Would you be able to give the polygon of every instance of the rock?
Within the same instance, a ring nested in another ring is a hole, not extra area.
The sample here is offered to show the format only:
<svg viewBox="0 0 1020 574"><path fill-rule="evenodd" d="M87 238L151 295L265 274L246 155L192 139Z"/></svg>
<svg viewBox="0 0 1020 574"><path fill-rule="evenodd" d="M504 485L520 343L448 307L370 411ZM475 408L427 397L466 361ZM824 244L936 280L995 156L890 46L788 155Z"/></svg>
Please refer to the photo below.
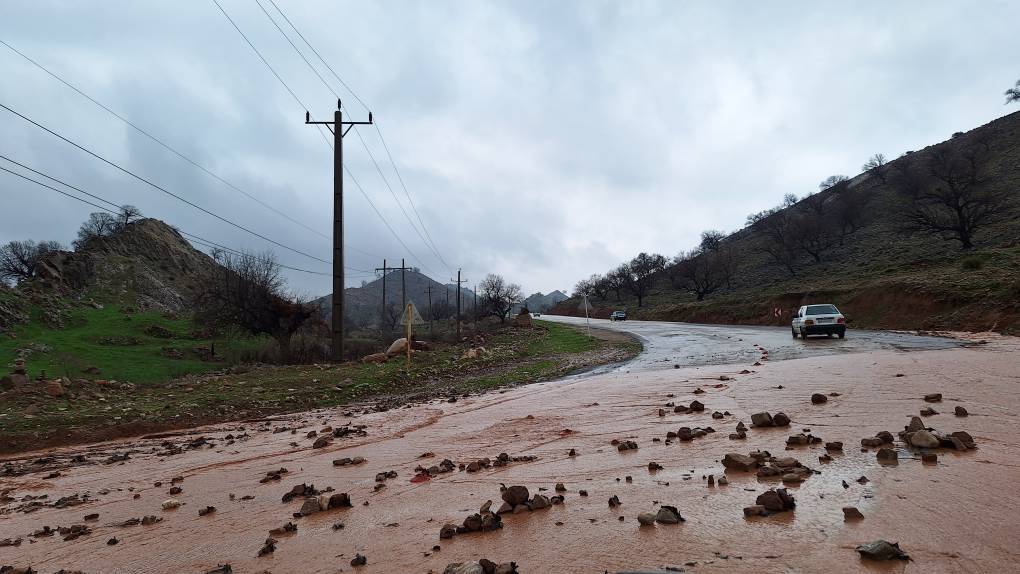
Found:
<svg viewBox="0 0 1020 574"><path fill-rule="evenodd" d="M784 413L780 412L773 415L772 421L774 426L783 427L788 426L791 422L789 417Z"/></svg>
<svg viewBox="0 0 1020 574"><path fill-rule="evenodd" d="M502 492L501 497L505 502L511 506L515 506L526 503L531 495L525 486L510 486Z"/></svg>
<svg viewBox="0 0 1020 574"><path fill-rule="evenodd" d="M942 398L942 393L932 393L924 395L923 400L926 402L941 402Z"/></svg>
<svg viewBox="0 0 1020 574"><path fill-rule="evenodd" d="M767 412L761 412L759 413L752 414L751 418L752 422L752 426L761 427L766 427L773 426L773 419L771 415Z"/></svg>
<svg viewBox="0 0 1020 574"><path fill-rule="evenodd" d="M357 553L355 557L350 561L350 566L356 567L363 566L367 564L367 559L363 554Z"/></svg>
<svg viewBox="0 0 1020 574"><path fill-rule="evenodd" d="M342 508L347 507L352 507L351 499L348 493L335 493L329 497L326 509Z"/></svg>
<svg viewBox="0 0 1020 574"><path fill-rule="evenodd" d="M926 408L920 410L920 415L923 416L932 416L938 414L938 412L934 410L934 409L930 407L926 407Z"/></svg>
<svg viewBox="0 0 1020 574"><path fill-rule="evenodd" d="M302 516L308 516L322 510L321 506L318 499L314 498L307 498L303 503L298 513Z"/></svg>
<svg viewBox="0 0 1020 574"><path fill-rule="evenodd" d="M610 508L614 508L618 507L622 504L619 499L617 495L614 495L609 499L608 503Z"/></svg>
<svg viewBox="0 0 1020 574"><path fill-rule="evenodd" d="M273 553L276 549L275 545L277 541L271 537L266 539L263 547L259 550L258 555L260 557Z"/></svg>
<svg viewBox="0 0 1020 574"><path fill-rule="evenodd" d="M864 518L863 514L855 507L843 507L842 509L844 516L844 521L860 520Z"/></svg>
<svg viewBox="0 0 1020 574"><path fill-rule="evenodd" d="M556 483L555 487L554 488L556 492L565 492L566 488L564 484L562 483Z"/></svg>
<svg viewBox="0 0 1020 574"><path fill-rule="evenodd" d="M626 440L622 441L617 445L618 451L623 452L623 451L634 450L638 449L638 445L632 441Z"/></svg>
<svg viewBox="0 0 1020 574"><path fill-rule="evenodd" d="M891 432L887 431L881 431L876 434L876 438L880 439L884 444L892 444L894 441L894 437Z"/></svg>
<svg viewBox="0 0 1020 574"><path fill-rule="evenodd" d="M388 356L384 353L375 353L363 357L359 360L363 363L384 363L388 361Z"/></svg>
<svg viewBox="0 0 1020 574"><path fill-rule="evenodd" d="M723 476L718 479L718 482L717 482L719 486L724 486L728 485L728 479L724 476Z"/></svg>
<svg viewBox="0 0 1020 574"><path fill-rule="evenodd" d="M963 443L968 449L976 448L976 444L972 436L968 433L964 431L958 431L951 433L951 437L956 439Z"/></svg>
<svg viewBox="0 0 1020 574"><path fill-rule="evenodd" d="M800 474L794 473L786 473L781 476L782 483L787 484L797 484L803 482L803 478Z"/></svg>
<svg viewBox="0 0 1020 574"><path fill-rule="evenodd" d="M878 540L855 547L863 559L883 561L888 560L910 560L910 557L902 551L897 543L890 543L884 540Z"/></svg>
<svg viewBox="0 0 1020 574"><path fill-rule="evenodd" d="M497 509L497 514L504 514L509 513L513 511L513 506L505 502L504 501L498 510Z"/></svg>
<svg viewBox="0 0 1020 574"><path fill-rule="evenodd" d="M956 406L954 410L954 414L959 417L964 417L968 416L969 413L968 413L967 409L962 406Z"/></svg>
<svg viewBox="0 0 1020 574"><path fill-rule="evenodd" d="M747 431L747 428L743 422L744 421L740 421L736 426L735 431L738 433L743 433Z"/></svg>
<svg viewBox="0 0 1020 574"><path fill-rule="evenodd" d="M664 506L661 506L655 517L655 521L662 524L676 524L685 520L680 514L677 508L672 506Z"/></svg>
<svg viewBox="0 0 1020 574"><path fill-rule="evenodd" d="M402 354L406 354L407 346L407 338L399 338L394 341L389 347L385 353L387 357L394 357Z"/></svg>
<svg viewBox="0 0 1020 574"><path fill-rule="evenodd" d="M865 447L878 447L885 443L883 440L877 437L873 437L871 438L866 438L861 440L861 445Z"/></svg>
<svg viewBox="0 0 1020 574"><path fill-rule="evenodd" d="M910 445L919 448L937 448L940 444L940 440L927 430L920 430L908 435L908 441Z"/></svg>
<svg viewBox="0 0 1020 574"><path fill-rule="evenodd" d="M921 430L926 430L926 427L923 421L920 417L916 416L912 417L910 423L904 428L908 432L915 432Z"/></svg>
<svg viewBox="0 0 1020 574"><path fill-rule="evenodd" d="M760 505L751 505L753 506L744 507L743 513L745 517L759 516L765 516L769 513L764 506Z"/></svg>
<svg viewBox="0 0 1020 574"><path fill-rule="evenodd" d="M722 463L725 468L740 471L746 472L754 470L758 465L758 461L754 458L750 456L737 453L728 453L723 458Z"/></svg>
<svg viewBox="0 0 1020 574"><path fill-rule="evenodd" d="M825 442L825 449L828 451L843 451L843 443L838 441L832 442Z"/></svg>
<svg viewBox="0 0 1020 574"><path fill-rule="evenodd" d="M452 538L456 533L456 526L448 523L443 525L440 531L439 538L442 539L448 539Z"/></svg>
<svg viewBox="0 0 1020 574"><path fill-rule="evenodd" d="M659 410L658 408L658 415L659 417L663 417L666 416L666 412L665 409L660 408Z"/></svg>
<svg viewBox="0 0 1020 574"><path fill-rule="evenodd" d="M796 505L793 497L787 493L786 489L770 489L757 497L756 501L756 505L760 505L770 512L780 512L794 509Z"/></svg>
<svg viewBox="0 0 1020 574"><path fill-rule="evenodd" d="M551 506L551 502L549 498L543 495L539 494L535 494L532 499L528 503L529 508L533 510L537 510L547 508Z"/></svg>
<svg viewBox="0 0 1020 574"><path fill-rule="evenodd" d="M655 472L653 471L663 470L663 466L654 461L648 463L648 468L649 472Z"/></svg>
<svg viewBox="0 0 1020 574"><path fill-rule="evenodd" d="M53 398L57 398L62 397L65 393L63 387L59 381L55 380L51 380L46 383L45 390L46 394Z"/></svg>
<svg viewBox="0 0 1020 574"><path fill-rule="evenodd" d="M178 508L183 504L179 500L173 499L169 499L164 501L161 505L163 510L170 510Z"/></svg>
<svg viewBox="0 0 1020 574"><path fill-rule="evenodd" d="M812 404L822 404L827 402L829 398L825 395L820 393L815 393L811 395L811 400Z"/></svg>
<svg viewBox="0 0 1020 574"><path fill-rule="evenodd" d="M891 448L884 447L879 449L877 453L877 460L885 462L898 462L898 455L896 450Z"/></svg>
<svg viewBox="0 0 1020 574"><path fill-rule="evenodd" d="M638 514L637 519L641 526L654 526L656 519L656 514L648 512Z"/></svg>
<svg viewBox="0 0 1020 574"><path fill-rule="evenodd" d="M329 439L324 436L316 439L311 448L317 449L322 448L329 445L330 443Z"/></svg>
<svg viewBox="0 0 1020 574"><path fill-rule="evenodd" d="M212 506L207 506L203 509L200 509L198 513L200 517L201 516L205 516L216 512L216 507Z"/></svg>
<svg viewBox="0 0 1020 574"><path fill-rule="evenodd" d="M473 562L469 563L452 563L448 564L442 574L486 574L482 565L477 562Z"/></svg>
<svg viewBox="0 0 1020 574"><path fill-rule="evenodd" d="M705 407L701 402L695 400L690 403L689 410L695 412L699 412L704 411Z"/></svg>
<svg viewBox="0 0 1020 574"><path fill-rule="evenodd" d="M721 419L724 417L723 413L719 412L720 411L716 411L711 414L713 419Z"/></svg>
<svg viewBox="0 0 1020 574"><path fill-rule="evenodd" d="M802 434L798 434L789 436L786 442L787 445L806 445L810 443L810 438L806 435Z"/></svg>
<svg viewBox="0 0 1020 574"><path fill-rule="evenodd" d="M936 464L938 459L937 453L932 453L924 453L921 455L922 463L931 464Z"/></svg>

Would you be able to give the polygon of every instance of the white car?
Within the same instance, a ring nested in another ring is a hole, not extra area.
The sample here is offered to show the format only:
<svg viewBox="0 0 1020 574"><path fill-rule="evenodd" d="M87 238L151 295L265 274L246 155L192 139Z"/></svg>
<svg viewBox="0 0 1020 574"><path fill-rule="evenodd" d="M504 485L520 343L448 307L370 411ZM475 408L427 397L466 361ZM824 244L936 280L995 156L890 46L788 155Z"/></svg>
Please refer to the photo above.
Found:
<svg viewBox="0 0 1020 574"><path fill-rule="evenodd" d="M845 337L846 329L846 320L842 313L832 304L803 305L791 321L792 335L795 339L799 335L805 339L810 335L823 334L830 337L834 334L841 339Z"/></svg>

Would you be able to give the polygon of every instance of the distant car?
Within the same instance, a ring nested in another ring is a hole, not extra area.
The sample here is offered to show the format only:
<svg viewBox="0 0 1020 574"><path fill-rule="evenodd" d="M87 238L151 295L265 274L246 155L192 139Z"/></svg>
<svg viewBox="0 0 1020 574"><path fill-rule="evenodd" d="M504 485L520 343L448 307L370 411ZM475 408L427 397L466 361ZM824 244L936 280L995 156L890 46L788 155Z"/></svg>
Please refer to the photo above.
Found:
<svg viewBox="0 0 1020 574"><path fill-rule="evenodd" d="M619 310L613 312L610 316L610 321L622 321L627 319L627 315L625 311Z"/></svg>
<svg viewBox="0 0 1020 574"><path fill-rule="evenodd" d="M805 339L810 335L824 334L830 338L834 333L841 339L845 337L846 329L846 320L842 313L832 304L803 305L793 318L791 323L792 335L795 339L799 335Z"/></svg>
<svg viewBox="0 0 1020 574"><path fill-rule="evenodd" d="M532 314L534 318L535 317L541 317L541 313L540 312L536 312Z"/></svg>

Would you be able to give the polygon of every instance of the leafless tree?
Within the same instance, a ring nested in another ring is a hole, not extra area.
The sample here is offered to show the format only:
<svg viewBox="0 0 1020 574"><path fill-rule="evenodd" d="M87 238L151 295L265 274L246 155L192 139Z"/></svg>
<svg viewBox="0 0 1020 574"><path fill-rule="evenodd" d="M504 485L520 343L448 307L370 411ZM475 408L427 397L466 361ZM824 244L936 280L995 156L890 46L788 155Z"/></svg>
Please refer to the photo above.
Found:
<svg viewBox="0 0 1020 574"><path fill-rule="evenodd" d="M799 200L796 194L790 193L786 193L783 198L783 201L780 207L783 208L789 207L795 205Z"/></svg>
<svg viewBox="0 0 1020 574"><path fill-rule="evenodd" d="M702 251L714 251L719 248L726 237L726 234L718 230L706 230L701 233L701 238L699 248Z"/></svg>
<svg viewBox="0 0 1020 574"><path fill-rule="evenodd" d="M859 230L863 224L865 209L871 198L871 194L861 189L848 189L844 188L837 193L833 199L829 213L835 228L839 229L839 240L840 246L845 242L845 238Z"/></svg>
<svg viewBox="0 0 1020 574"><path fill-rule="evenodd" d="M790 218L790 222L786 232L790 241L796 248L812 257L818 263L822 262L823 255L833 247L838 242L838 235L833 232L827 218L813 211L803 211Z"/></svg>
<svg viewBox="0 0 1020 574"><path fill-rule="evenodd" d="M77 238L73 243L74 249L80 249L89 241L95 238L108 236L116 232L121 228L120 224L120 220L109 213L103 212L95 212L90 214L88 219L80 226L78 233Z"/></svg>
<svg viewBox="0 0 1020 574"><path fill-rule="evenodd" d="M644 297L648 295L657 274L665 269L666 263L666 258L658 254L649 254L642 252L628 264L629 275L625 283L628 290L632 292L638 299L638 307L642 306Z"/></svg>
<svg viewBox="0 0 1020 574"><path fill-rule="evenodd" d="M263 334L271 336L278 343L281 363L290 361L291 337L315 312L311 306L295 300L285 292L285 282L281 274L280 267L272 253L257 254L247 253L236 254L216 252L215 256L220 266L217 277L205 283L196 303L196 319L201 323L211 327L236 326L254 335Z"/></svg>
<svg viewBox="0 0 1020 574"><path fill-rule="evenodd" d="M1020 80L1018 80L1013 88L1008 89L1003 93L1006 97L1006 104L1014 102L1020 102Z"/></svg>
<svg viewBox="0 0 1020 574"><path fill-rule="evenodd" d="M609 289L614 292L616 301L621 301L621 293L628 285L632 276L628 264L624 263L608 273L606 277Z"/></svg>
<svg viewBox="0 0 1020 574"><path fill-rule="evenodd" d="M793 277L797 276L796 264L799 251L793 234L793 215L787 210L782 210L760 221L757 227L761 232L763 236L759 249L770 256L777 263L783 266Z"/></svg>
<svg viewBox="0 0 1020 574"><path fill-rule="evenodd" d="M722 254L717 251L707 251L695 250L690 252L680 254L675 258L673 268L682 288L694 293L699 301L703 300L705 296L714 292L723 286L727 281L726 272L723 268Z"/></svg>
<svg viewBox="0 0 1020 574"><path fill-rule="evenodd" d="M827 178L819 183L819 191L823 191L841 183L848 181L847 177L843 175L832 175Z"/></svg>
<svg viewBox="0 0 1020 574"><path fill-rule="evenodd" d="M493 274L488 274L479 285L479 314L485 316L495 316L504 322L513 306L523 301L522 291L520 285L513 283L508 283L501 275Z"/></svg>
<svg viewBox="0 0 1020 574"><path fill-rule="evenodd" d="M38 243L28 240L26 241L12 241L0 247L0 281L14 283L35 277L39 262L48 254L62 249L61 245L54 241L45 241Z"/></svg>
<svg viewBox="0 0 1020 574"><path fill-rule="evenodd" d="M132 205L125 204L120 207L117 218L121 227L123 227L136 220L142 217L142 213L140 209Z"/></svg>
<svg viewBox="0 0 1020 574"><path fill-rule="evenodd" d="M944 239L958 241L964 250L973 248L975 234L989 224L1003 219L1008 215L1010 206L1008 194L992 189L988 185L988 167L991 155L987 142L978 141L962 147L943 146L928 153L923 165L904 167L898 181L898 189L904 197L903 213L907 229L931 233Z"/></svg>
<svg viewBox="0 0 1020 574"><path fill-rule="evenodd" d="M872 172L882 183L886 183L886 169L885 167L887 163L886 157L881 153L876 153L867 160L862 166L862 172Z"/></svg>

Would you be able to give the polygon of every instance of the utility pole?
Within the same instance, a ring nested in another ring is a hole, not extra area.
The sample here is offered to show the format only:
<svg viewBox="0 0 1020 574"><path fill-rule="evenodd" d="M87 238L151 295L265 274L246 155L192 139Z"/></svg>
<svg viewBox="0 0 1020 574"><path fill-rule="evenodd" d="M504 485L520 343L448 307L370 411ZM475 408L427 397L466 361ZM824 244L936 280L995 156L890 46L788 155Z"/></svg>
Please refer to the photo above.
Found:
<svg viewBox="0 0 1020 574"><path fill-rule="evenodd" d="M384 334L386 331L386 310L387 306L386 301L386 292L387 266L386 259L383 259L383 268L375 268L376 272L382 271L382 293L381 316L380 329Z"/></svg>
<svg viewBox="0 0 1020 574"><path fill-rule="evenodd" d="M402 257L401 264L401 272L402 294L402 307L406 309L407 305L406 296L406 283L405 272L406 268L404 259Z"/></svg>
<svg viewBox="0 0 1020 574"><path fill-rule="evenodd" d="M412 268L405 267L404 260L401 260L401 267L387 267L385 258L384 260L382 269L376 267L375 272L383 271L383 300L382 304L383 322L386 323L386 311L387 307L386 290L386 279L389 271L401 270L402 294L402 308L406 308L406 291L404 277L404 270Z"/></svg>
<svg viewBox="0 0 1020 574"><path fill-rule="evenodd" d="M474 310L473 308L474 322L473 320L474 325L474 329L477 333L478 308L477 307L477 289L478 291L477 284L474 286L473 297L474 302L473 304Z"/></svg>
<svg viewBox="0 0 1020 574"><path fill-rule="evenodd" d="M461 338L461 303L462 299L461 292L461 284L467 282L467 279L461 280L461 271L459 268L456 281L457 287L457 311L456 316L457 336L458 342ZM455 281L452 278L451 281Z"/></svg>
<svg viewBox="0 0 1020 574"><path fill-rule="evenodd" d="M426 293L428 297L429 319L429 330L432 334L433 324L433 318L434 318L432 306L432 291L433 291L431 283L427 285Z"/></svg>
<svg viewBox="0 0 1020 574"><path fill-rule="evenodd" d="M306 110L305 123L309 125L326 125L334 135L334 191L333 212L334 216L333 229L333 283L331 329L332 333L332 354L335 361L343 362L344 353L344 238L343 215L343 161L342 146L343 138L354 125L370 125L374 122L370 111L367 122L344 122L342 118L341 103L338 99L333 122L312 122L310 116L310 112Z"/></svg>

